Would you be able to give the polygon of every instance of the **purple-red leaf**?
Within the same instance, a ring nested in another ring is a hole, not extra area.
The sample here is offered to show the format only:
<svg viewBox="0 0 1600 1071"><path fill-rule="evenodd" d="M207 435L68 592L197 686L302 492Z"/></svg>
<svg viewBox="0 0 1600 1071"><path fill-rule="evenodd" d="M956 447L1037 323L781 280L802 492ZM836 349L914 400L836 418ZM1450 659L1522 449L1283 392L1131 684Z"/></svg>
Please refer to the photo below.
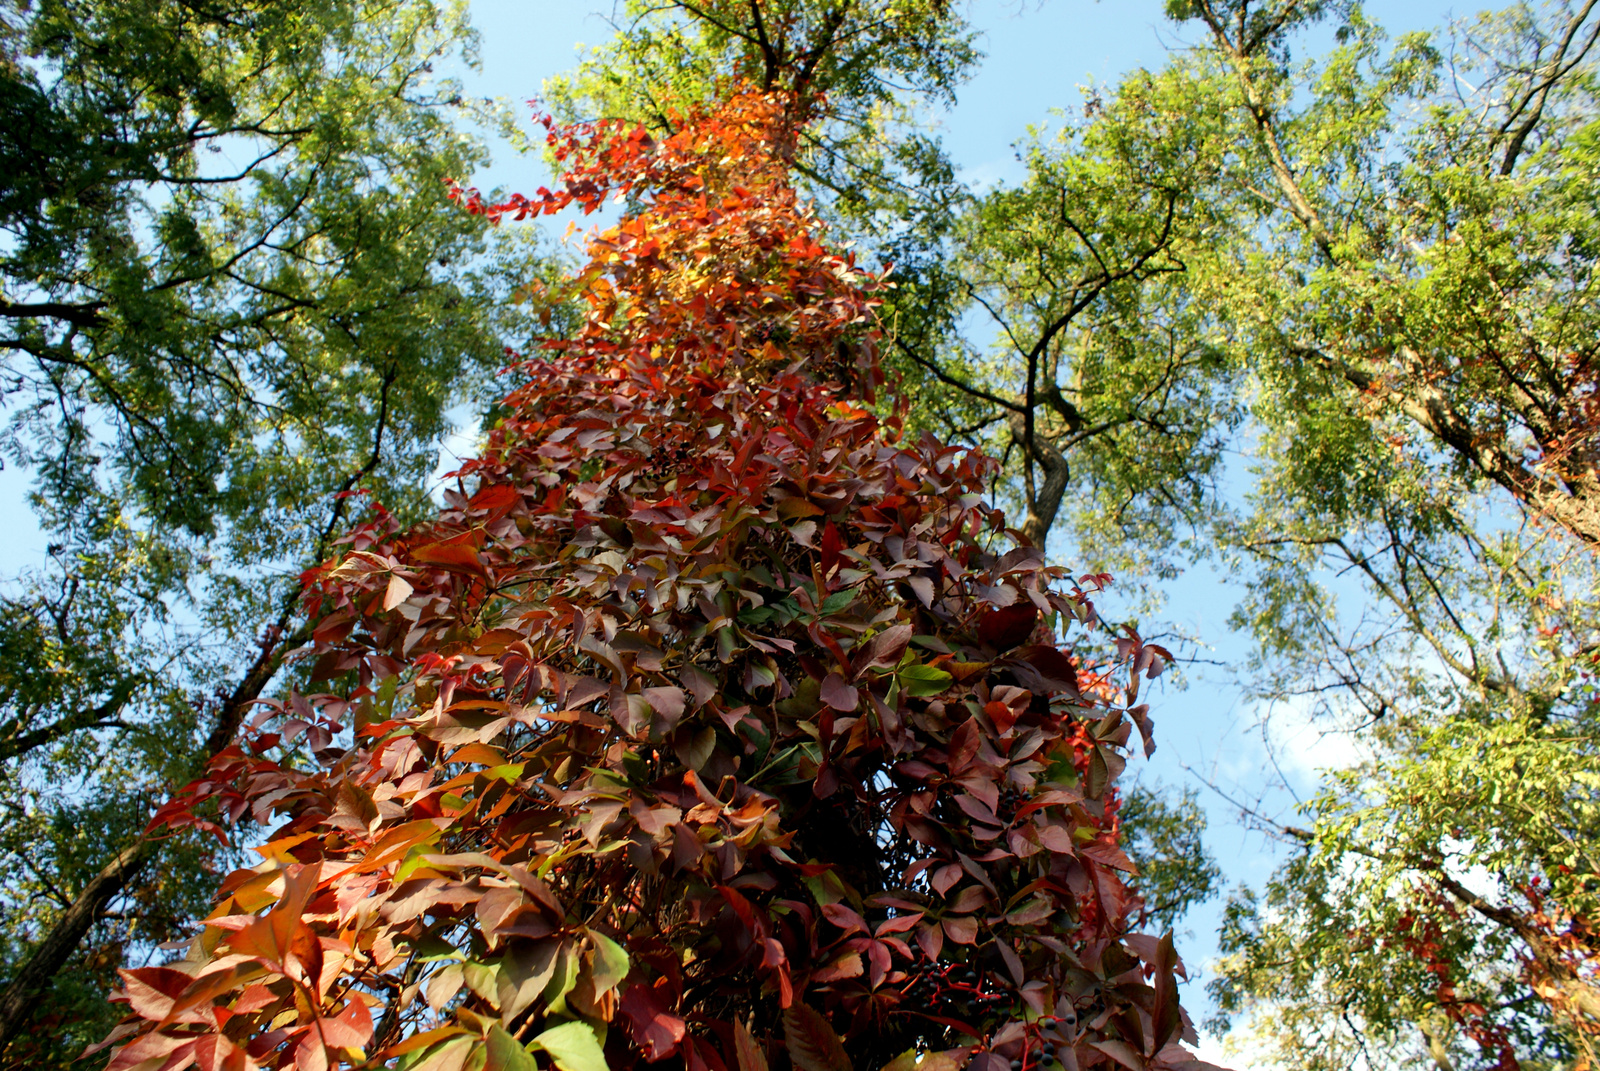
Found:
<svg viewBox="0 0 1600 1071"><path fill-rule="evenodd" d="M1023 644L1032 635L1038 619L1038 611L1032 603L1020 601L1009 606L988 611L978 617L976 632L979 640L995 651L1005 651Z"/></svg>

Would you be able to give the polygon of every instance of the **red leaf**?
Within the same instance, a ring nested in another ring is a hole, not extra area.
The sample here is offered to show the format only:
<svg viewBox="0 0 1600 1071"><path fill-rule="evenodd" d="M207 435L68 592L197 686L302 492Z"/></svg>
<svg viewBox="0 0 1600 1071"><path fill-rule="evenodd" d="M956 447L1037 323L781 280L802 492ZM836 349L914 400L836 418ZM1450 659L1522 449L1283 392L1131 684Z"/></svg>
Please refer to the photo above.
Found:
<svg viewBox="0 0 1600 1071"><path fill-rule="evenodd" d="M980 747L979 729L975 721L968 720L958 727L951 740L950 749L949 767L951 774L958 775L970 766Z"/></svg>
<svg viewBox="0 0 1600 1071"><path fill-rule="evenodd" d="M1043 644L1026 646L1017 651L1012 657L1025 663L1038 673L1046 691L1063 692L1075 697L1079 695L1077 671L1068 657L1052 645Z"/></svg>
<svg viewBox="0 0 1600 1071"><path fill-rule="evenodd" d="M338 1016L331 1019L325 1018L319 1021L323 1036L329 1046L345 1048L363 1048L373 1034L373 1024L367 1007L361 1000L352 998Z"/></svg>
<svg viewBox="0 0 1600 1071"><path fill-rule="evenodd" d="M1005 651L1024 643L1032 634L1038 619L1038 609L1030 602L1017 602L1010 606L985 612L978 619L976 632L979 640L995 651Z"/></svg>
<svg viewBox="0 0 1600 1071"><path fill-rule="evenodd" d="M847 934L855 932L866 933L870 932L866 923L859 914L844 904L835 903L823 905L821 909L823 916Z"/></svg>
<svg viewBox="0 0 1600 1071"><path fill-rule="evenodd" d="M984 713L988 716L996 731L1002 736L1010 732L1018 719L1018 713L1006 703L995 700L985 704Z"/></svg>
<svg viewBox="0 0 1600 1071"><path fill-rule="evenodd" d="M859 693L857 688L848 684L838 673L829 673L822 681L820 691L820 699L829 706L841 712L850 712L855 710L859 703Z"/></svg>
<svg viewBox="0 0 1600 1071"><path fill-rule="evenodd" d="M892 963L888 946L884 942L872 941L867 946L869 965L869 986L875 990L882 982L890 970Z"/></svg>
<svg viewBox="0 0 1600 1071"><path fill-rule="evenodd" d="M496 511L508 509L519 501L521 496L517 488L508 484L492 484L481 488L473 495L468 504L471 509L485 511Z"/></svg>
<svg viewBox="0 0 1600 1071"><path fill-rule="evenodd" d="M1137 873L1136 867L1125 853L1119 846L1101 841L1093 841L1078 848L1080 854L1112 868L1132 874Z"/></svg>
<svg viewBox="0 0 1600 1071"><path fill-rule="evenodd" d="M975 942L979 927L978 922L975 918L968 916L945 918L942 922L944 931L951 941L963 945L969 945Z"/></svg>
<svg viewBox="0 0 1600 1071"><path fill-rule="evenodd" d="M665 980L658 980L653 987L636 981L626 990L619 1005L619 1010L632 1038L650 1062L662 1060L676 1052L686 1033L686 1025L683 1019L671 1013L664 996Z"/></svg>
<svg viewBox="0 0 1600 1071"><path fill-rule="evenodd" d="M875 936L882 937L886 935L908 931L915 927L925 916L920 912L898 916L880 923L875 930Z"/></svg>
<svg viewBox="0 0 1600 1071"><path fill-rule="evenodd" d="M196 1064L200 1071L243 1071L247 1066L245 1052L234 1045L228 1038L221 1035L208 1035L197 1040L194 1045L193 1053Z"/></svg>
<svg viewBox="0 0 1600 1071"><path fill-rule="evenodd" d="M830 521L824 527L821 539L821 566L824 577L839 564L840 553L843 546L843 540L834 524Z"/></svg>
<svg viewBox="0 0 1600 1071"><path fill-rule="evenodd" d="M169 1062L180 1060L186 1051L192 1052L193 1038L176 1037L163 1033L150 1033L137 1038L116 1052L105 1071L124 1071L167 1056ZM161 1064L150 1064L150 1066L166 1066Z"/></svg>
<svg viewBox="0 0 1600 1071"><path fill-rule="evenodd" d="M1127 712L1138 728L1143 742L1144 753L1147 759L1151 756L1156 748L1153 735L1154 723L1149 714L1149 708L1147 704L1140 704L1131 708Z"/></svg>
<svg viewBox="0 0 1600 1071"><path fill-rule="evenodd" d="M1078 847L1069 831L1061 826L1042 822L1036 824L1040 844L1052 853L1071 855L1076 853Z"/></svg>
<svg viewBox="0 0 1600 1071"><path fill-rule="evenodd" d="M171 1011L175 1001L193 980L189 975L163 966L118 971L125 983L124 992L133 1011L144 1018L159 1022L164 1020Z"/></svg>

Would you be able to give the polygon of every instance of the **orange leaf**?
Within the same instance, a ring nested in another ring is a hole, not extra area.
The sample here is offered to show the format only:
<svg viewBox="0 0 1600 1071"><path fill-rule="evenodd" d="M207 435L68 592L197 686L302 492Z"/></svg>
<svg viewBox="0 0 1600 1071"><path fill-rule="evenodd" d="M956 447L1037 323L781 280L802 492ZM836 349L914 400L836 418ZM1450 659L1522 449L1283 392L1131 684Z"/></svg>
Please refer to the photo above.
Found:
<svg viewBox="0 0 1600 1071"><path fill-rule="evenodd" d="M467 543L448 542L429 544L415 548L409 553L413 561L441 566L447 569L467 571L485 577L486 572L475 548Z"/></svg>

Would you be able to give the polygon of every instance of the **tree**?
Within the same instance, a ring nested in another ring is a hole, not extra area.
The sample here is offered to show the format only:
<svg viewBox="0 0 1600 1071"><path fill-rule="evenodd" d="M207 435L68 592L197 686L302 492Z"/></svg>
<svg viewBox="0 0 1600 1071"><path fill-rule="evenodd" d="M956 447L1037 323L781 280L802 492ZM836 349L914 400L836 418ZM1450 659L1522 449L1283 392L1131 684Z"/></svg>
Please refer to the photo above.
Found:
<svg viewBox="0 0 1600 1071"><path fill-rule="evenodd" d="M1596 574L1591 520L1594 282L1593 5L1515 8L1462 27L1449 53L1427 34L1402 37L1392 50L1355 4L1193 2L1170 7L1201 39L1159 72L1131 74L1114 92L1089 94L1084 116L1053 143L1034 139L1026 184L988 196L967 239L971 292L1006 328L995 350L922 354L945 383L1011 424L1000 437L1047 476L1012 470L1026 502L1051 505L1051 466L1095 490L1066 483L1060 526L1125 565L1175 569L1180 555L1152 556L1138 532L1165 525L1176 549L1212 559L1247 585L1236 619L1258 644L1246 681L1263 707L1309 712L1326 730L1357 732L1369 759L1328 782L1303 819L1263 819L1296 848L1259 903L1246 896L1232 904L1217 995L1226 1016L1242 1014L1286 1066L1516 1065L1589 1058L1597 1029L1594 828ZM1152 231L1149 214L1088 213L1059 190L1107 190L1102 203L1135 205L1148 175L1174 191L1171 235ZM1334 20L1335 46L1311 62L1294 60L1310 28ZM1215 476L1228 449L1250 458L1229 496ZM1089 176L1121 158L1116 182L1057 183L1056 175ZM1113 405L1098 424L1067 387ZM1191 478L1178 450L1189 441L1209 482ZM1079 310L1085 280L1115 279ZM1039 440L1073 447L1046 465ZM1179 168L1164 152L1173 143L1187 150ZM1037 324L1060 328L1047 348ZM1072 435L1104 426L1092 444Z"/></svg>
<svg viewBox="0 0 1600 1071"><path fill-rule="evenodd" d="M820 216L851 235L865 262L891 269L892 286L880 292L887 335L884 367L913 387L918 403L905 414L910 426L986 446L1010 458L1014 440L1030 442L1020 496L1004 481L988 490L1017 505L1025 536L1040 546L1069 498L1077 519L1086 500L1102 503L1129 558L1107 564L1137 577L1163 555L1175 520L1198 524L1224 441L1220 426L1239 417L1228 393L1197 382L1188 369L1220 366L1214 348L1188 346L1177 323L1152 331L1160 305L1141 298L1140 284L1181 268L1170 253L1181 230L1194 227L1190 167L1199 150L1191 135L1175 124L1145 137L1161 159L1155 168L1129 145L1100 137L1091 157L1052 168L1042 147L1030 156L1050 177L1040 190L975 198L962 185L926 120L929 110L953 104L960 84L980 58L977 36L949 4L765 0L761 3L632 5L613 38L571 73L545 82L546 95L561 118L606 115L640 123L659 138L673 133L662 99L713 101L729 79L743 78L762 88L813 93L828 104L800 129L793 176ZM1132 840L1143 850L1192 849L1192 854L1138 856L1141 869L1161 876L1162 919L1174 921L1216 889L1216 874L1199 838L1204 816L1194 808L1143 791L1136 812L1153 827ZM960 329L962 309L976 297L1004 308L1033 372L1032 388L977 353ZM1092 364L1066 385L1057 378L1069 338L1098 338ZM1028 282L1071 276L1074 288L1048 308L1025 307ZM1071 252L1040 250L1070 223L1085 233L1086 245ZM1178 818L1199 823L1186 838L1168 834ZM974 241L980 234L1006 233L1004 249ZM1138 505L1129 511L1123 481L1137 482Z"/></svg>
<svg viewBox="0 0 1600 1071"><path fill-rule="evenodd" d="M922 107L954 104L956 89L980 57L973 32L951 4L936 0L887 3L880 0L773 0L652 5L633 0L624 9L612 41L594 49L573 73L548 80L544 89L556 114L570 121L600 115L637 121L653 131L672 133L670 102L717 100L732 80L744 80L765 90L787 92L792 105L810 112L826 97L828 107L802 126L795 164L798 182L861 225L904 226L906 209L928 195L927 185L949 185L949 164L917 120Z"/></svg>
<svg viewBox="0 0 1600 1071"><path fill-rule="evenodd" d="M1138 682L1162 669L1166 653L1126 631L1112 654L1089 601L1099 577L1075 584L1010 534L981 496L993 462L873 415L880 278L829 247L790 184L796 105L785 95L742 89L721 106L677 115L667 139L618 121L551 129L549 144L568 169L557 191L491 204L464 192L473 211L520 218L625 196L631 211L588 242L589 261L568 285L585 313L580 328L521 364L502 419L435 521L404 529L382 513L350 534L348 552L307 577L313 674L334 690L270 703L236 746L156 818L163 827L221 830L228 819L278 820L258 866L234 871L189 960L124 972L129 1019L110 1037L119 1069L150 1059L195 1059L208 1066L322 1067L400 1058L407 1067L621 1068L670 1059L692 1068L1201 1067L1183 1048L1172 941L1130 932L1141 910L1118 839L1120 751L1135 725L1149 733Z"/></svg>
<svg viewBox="0 0 1600 1071"><path fill-rule="evenodd" d="M448 120L458 91L428 71L472 43L461 11L420 0L296 4L46 0L0 7L0 341L7 408L5 458L34 475L32 503L51 545L48 560L9 582L0 606L0 794L8 813L0 839L5 994L0 1000L0 1031L10 1065L60 1063L103 1031L103 992L124 956L141 958L203 910L207 867L226 866L198 842L157 847L137 836L158 801L231 740L249 704L277 677L285 653L310 636L296 622L297 572L325 558L358 490L374 489L407 517L419 508L449 406L471 398L474 371L488 372L499 350L501 284L478 222L447 203L443 178L467 173L483 156Z"/></svg>
<svg viewBox="0 0 1600 1071"><path fill-rule="evenodd" d="M1258 358L1256 415L1263 428L1259 493L1222 539L1257 570L1239 617L1261 640L1258 695L1313 704L1335 726L1360 727L1372 758L1329 782L1295 836L1307 847L1269 886L1272 920L1241 903L1224 943L1235 952L1216 989L1226 1010L1254 1009L1280 1052L1295 1065L1331 1066L1341 1055L1417 1052L1442 1067L1591 1057L1597 1026L1594 866L1581 846L1594 841L1592 664L1595 615L1590 501L1592 297L1592 187L1592 5L1539 17L1521 7L1481 19L1458 35L1449 65L1426 37L1403 38L1389 57L1358 9L1342 11L1341 44L1311 70L1288 65L1290 31L1323 11L1314 7L1199 4L1184 7L1210 38L1194 70L1211 82L1241 162L1223 185L1244 226L1198 288L1225 311L1229 332ZM1370 600L1359 614L1338 612L1332 571L1359 576ZM1286 940L1296 956L1270 962Z"/></svg>

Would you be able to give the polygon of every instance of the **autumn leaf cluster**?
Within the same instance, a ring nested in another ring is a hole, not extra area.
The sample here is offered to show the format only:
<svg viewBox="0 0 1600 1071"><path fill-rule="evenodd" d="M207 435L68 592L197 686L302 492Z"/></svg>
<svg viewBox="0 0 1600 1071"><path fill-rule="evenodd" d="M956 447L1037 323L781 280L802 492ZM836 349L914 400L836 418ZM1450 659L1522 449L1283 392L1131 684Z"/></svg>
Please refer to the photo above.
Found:
<svg viewBox="0 0 1600 1071"><path fill-rule="evenodd" d="M567 284L534 299L577 302L583 325L517 365L502 419L434 521L404 531L380 512L348 536L346 554L307 576L307 611L318 624L305 655L329 691L269 703L241 739L156 817L157 828L268 828L259 865L233 872L187 960L123 973L130 1016L110 1039L113 1069L385 1066L422 1071L661 1066L725 1071L1191 1067L1171 940L1134 933L1142 911L1119 840L1117 781L1134 724L1149 738L1137 680L1160 671L1166 654L1128 631L1113 648L1090 602L1100 578L1073 580L1011 534L983 494L996 463L975 452L905 435L898 417L879 415L876 308L884 282L832 247L789 182L793 110L781 96L741 91L721 106L683 115L670 138L612 122L549 130L566 172L559 189L494 205L457 190L470 211L517 218L625 201L624 219L588 240L589 263Z"/></svg>

